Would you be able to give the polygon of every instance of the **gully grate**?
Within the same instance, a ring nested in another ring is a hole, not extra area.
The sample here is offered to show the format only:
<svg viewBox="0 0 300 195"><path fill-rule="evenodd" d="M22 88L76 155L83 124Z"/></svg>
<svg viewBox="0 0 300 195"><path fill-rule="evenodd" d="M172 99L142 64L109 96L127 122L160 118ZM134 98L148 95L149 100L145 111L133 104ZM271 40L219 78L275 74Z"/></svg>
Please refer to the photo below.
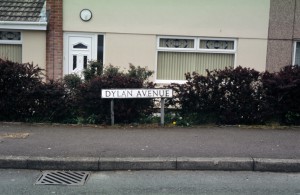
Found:
<svg viewBox="0 0 300 195"><path fill-rule="evenodd" d="M88 178L90 174L90 172L74 171L43 171L41 176L38 179L35 184L40 185L84 185Z"/></svg>

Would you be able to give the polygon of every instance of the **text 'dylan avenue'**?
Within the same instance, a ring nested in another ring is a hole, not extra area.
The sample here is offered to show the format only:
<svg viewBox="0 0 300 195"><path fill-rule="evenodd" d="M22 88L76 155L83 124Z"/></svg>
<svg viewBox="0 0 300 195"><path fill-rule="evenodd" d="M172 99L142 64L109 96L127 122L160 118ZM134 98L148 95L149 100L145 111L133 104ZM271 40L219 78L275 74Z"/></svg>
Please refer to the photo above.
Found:
<svg viewBox="0 0 300 195"><path fill-rule="evenodd" d="M172 89L103 89L101 94L102 98L112 98L110 99L119 98L172 98L173 94Z"/></svg>

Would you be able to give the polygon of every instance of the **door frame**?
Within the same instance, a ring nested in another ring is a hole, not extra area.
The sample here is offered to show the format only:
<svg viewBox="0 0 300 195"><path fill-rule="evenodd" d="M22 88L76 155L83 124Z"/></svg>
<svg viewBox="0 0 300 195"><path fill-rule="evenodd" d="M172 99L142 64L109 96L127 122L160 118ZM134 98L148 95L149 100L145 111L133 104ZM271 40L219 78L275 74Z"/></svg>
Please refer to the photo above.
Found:
<svg viewBox="0 0 300 195"><path fill-rule="evenodd" d="M65 32L64 35L64 40L63 63L63 75L71 74L69 72L69 53L70 55L69 46L69 37L85 37L92 38L91 49L91 59L93 60L97 60L97 50L98 34L92 33L86 33L78 32L80 33L74 32Z"/></svg>

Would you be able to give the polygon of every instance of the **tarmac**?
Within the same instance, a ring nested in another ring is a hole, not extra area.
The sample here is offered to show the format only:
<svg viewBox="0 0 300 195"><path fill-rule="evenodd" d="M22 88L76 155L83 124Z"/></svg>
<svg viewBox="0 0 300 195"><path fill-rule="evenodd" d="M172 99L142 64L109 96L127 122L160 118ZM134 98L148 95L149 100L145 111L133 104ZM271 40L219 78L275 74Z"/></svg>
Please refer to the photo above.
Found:
<svg viewBox="0 0 300 195"><path fill-rule="evenodd" d="M143 127L126 125L113 127L107 126L96 126L48 124L9 123L1 122L0 127L0 169L26 169L49 170L71 170L94 171L141 170L207 170L230 171L255 171L278 172L300 172L300 127L271 127L259 126L255 127L245 126L205 126L185 128L173 126L169 127Z"/></svg>

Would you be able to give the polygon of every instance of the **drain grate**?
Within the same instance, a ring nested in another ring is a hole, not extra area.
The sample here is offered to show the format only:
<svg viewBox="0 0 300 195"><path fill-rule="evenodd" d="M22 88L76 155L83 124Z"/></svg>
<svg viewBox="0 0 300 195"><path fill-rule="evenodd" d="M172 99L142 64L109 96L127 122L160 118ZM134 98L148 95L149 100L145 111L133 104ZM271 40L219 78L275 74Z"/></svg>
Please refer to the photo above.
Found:
<svg viewBox="0 0 300 195"><path fill-rule="evenodd" d="M88 178L90 174L90 172L74 171L43 171L41 176L40 176L35 184L40 185L84 185Z"/></svg>

